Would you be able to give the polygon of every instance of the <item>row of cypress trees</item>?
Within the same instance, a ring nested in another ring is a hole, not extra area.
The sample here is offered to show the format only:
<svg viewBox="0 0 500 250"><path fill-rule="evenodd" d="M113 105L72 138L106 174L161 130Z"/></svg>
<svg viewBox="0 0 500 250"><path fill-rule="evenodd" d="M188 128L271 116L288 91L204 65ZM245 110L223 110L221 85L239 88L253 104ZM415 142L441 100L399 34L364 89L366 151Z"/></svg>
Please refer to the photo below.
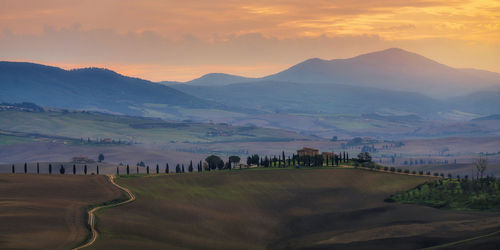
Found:
<svg viewBox="0 0 500 250"><path fill-rule="evenodd" d="M261 157L254 155L248 157L247 163L254 164L264 167L286 167L288 161L288 166L293 166L297 164L302 164L305 166L323 166L326 160L326 166L332 165L339 165L339 163L345 163L349 161L349 155L345 152L339 154L334 157L328 157L324 158L322 155L314 156L305 156L299 157L298 155L294 154L286 159L284 151L283 151L281 156L267 157L269 156ZM184 164L177 164L175 168L175 173L185 173L186 171ZM203 172L203 165L201 159L197 165L197 172ZM65 174L66 172L65 166L61 164L59 168L59 174ZM187 169L188 172L194 172L193 160L190 163ZM53 169L52 164L48 164L48 173L52 175ZM126 175L130 175L131 171L130 166L126 165ZM164 173L170 173L170 168L167 162ZM88 173L88 169L87 165L84 165L83 172L86 176ZM28 173L28 166L26 162L23 169L24 173ZM160 174L160 168L157 163L155 170L156 174ZM40 166L38 162L36 168L36 173L40 175ZM76 174L76 165L73 164L71 173ZM146 174L150 174L150 167L146 165ZM12 168L12 173L16 173L15 165L13 163ZM116 170L116 174L119 175L121 170L117 166ZM96 169L96 174L99 175L99 167L97 164ZM138 165L136 167L136 174L140 173Z"/></svg>
<svg viewBox="0 0 500 250"><path fill-rule="evenodd" d="M175 168L175 173L185 173L186 171L184 164L177 164ZM194 172L194 170L193 161L190 161L190 163L187 169L188 172ZM129 165L127 163L125 171L126 176L131 174L131 169ZM202 161L200 161L197 165L197 169L198 173L203 171L202 166ZM166 163L164 173L169 174L170 172L170 167L168 163ZM155 173L158 174L160 173L160 169L159 164L156 164ZM149 165L145 168L146 170L146 174L150 174L150 169ZM120 170L118 166L116 169L116 174L120 176ZM136 166L136 174L140 174L139 167L139 166Z"/></svg>
<svg viewBox="0 0 500 250"><path fill-rule="evenodd" d="M66 169L62 163L59 168L59 172L60 174L64 174L66 173ZM26 175L28 172L28 167L27 163L24 163L23 171ZM52 164L49 164L48 167L48 173L51 174L52 174L53 170ZM87 165L84 165L83 170L83 172L86 176L88 173L88 169ZM76 166L77 165L73 164L72 168L72 172L75 176L77 171L76 169ZM36 168L36 173L39 174L40 174L40 165L41 164L37 163ZM16 169L14 164L12 164L11 171L13 174L16 173ZM99 175L99 167L100 166L96 165L96 174Z"/></svg>

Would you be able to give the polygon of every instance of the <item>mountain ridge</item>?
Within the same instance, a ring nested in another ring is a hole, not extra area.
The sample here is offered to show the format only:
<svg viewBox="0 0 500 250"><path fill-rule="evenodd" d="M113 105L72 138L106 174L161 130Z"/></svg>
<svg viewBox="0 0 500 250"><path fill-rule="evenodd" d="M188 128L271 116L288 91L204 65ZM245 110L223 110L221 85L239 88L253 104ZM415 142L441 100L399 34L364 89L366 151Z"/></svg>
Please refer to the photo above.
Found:
<svg viewBox="0 0 500 250"><path fill-rule="evenodd" d="M500 73L482 70L453 68L424 56L398 48L390 48L385 50L368 53L345 59L338 59L326 60L319 58L311 58L294 65L280 72L259 78L250 78L216 72L217 78L212 74L206 74L199 78L184 83L185 85L222 86L236 83L261 81L266 80L286 82L309 83L326 83L365 86L394 90L416 92L437 98L444 98L455 97L495 87L500 88Z"/></svg>

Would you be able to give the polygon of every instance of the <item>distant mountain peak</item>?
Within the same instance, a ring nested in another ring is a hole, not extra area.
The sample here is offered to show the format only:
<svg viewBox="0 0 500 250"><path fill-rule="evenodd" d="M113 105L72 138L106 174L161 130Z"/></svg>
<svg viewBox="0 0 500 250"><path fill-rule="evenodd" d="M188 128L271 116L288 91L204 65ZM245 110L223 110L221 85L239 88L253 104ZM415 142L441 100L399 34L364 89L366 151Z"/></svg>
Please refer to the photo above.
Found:
<svg viewBox="0 0 500 250"><path fill-rule="evenodd" d="M213 86L221 86L230 84L235 83L246 82L254 80L252 79L254 78L250 78L234 75L223 73L211 73L203 75L199 78L186 82L186 84L194 85Z"/></svg>
<svg viewBox="0 0 500 250"><path fill-rule="evenodd" d="M450 67L418 54L399 48L389 48L384 50L369 53L346 59L336 59L328 61L316 58L312 58L295 65L286 70L263 78L267 80L271 80L302 83L336 83L341 84L372 87L393 90L416 92L435 97L451 97L469 93L493 86L500 86L499 76L492 73L487 75L483 72L476 72L461 70Z"/></svg>

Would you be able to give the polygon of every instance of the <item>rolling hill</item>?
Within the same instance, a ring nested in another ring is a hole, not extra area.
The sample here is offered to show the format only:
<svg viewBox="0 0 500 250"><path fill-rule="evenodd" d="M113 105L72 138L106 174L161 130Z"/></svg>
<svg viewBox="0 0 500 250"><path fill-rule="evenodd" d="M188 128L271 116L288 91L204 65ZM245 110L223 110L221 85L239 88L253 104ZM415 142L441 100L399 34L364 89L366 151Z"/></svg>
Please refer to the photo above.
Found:
<svg viewBox="0 0 500 250"><path fill-rule="evenodd" d="M184 93L167 86L136 78L127 77L106 69L94 68L89 68L73 70L65 70L60 68L30 63L6 62L0 62L0 102L33 102L43 106L76 109L93 110L132 115L155 116L150 113L171 113L178 116L178 109L203 109L228 110L229 108Z"/></svg>
<svg viewBox="0 0 500 250"><path fill-rule="evenodd" d="M153 118L116 115L95 112L51 109L42 111L32 110L21 110L17 107L7 106L0 106L0 135L18 138L35 138L42 141L59 140L72 144L88 144L87 139L94 141L98 138L110 138L114 143L107 143L111 145L134 143L159 145L171 142L196 143L223 142L233 141L237 142L258 141L287 141L301 139L310 139L314 138L293 132L277 129L261 128L253 126L231 126L227 124L214 124L190 122L174 122Z"/></svg>
<svg viewBox="0 0 500 250"><path fill-rule="evenodd" d="M378 88L354 86L339 84L315 84L269 81L260 81L258 82L238 83L225 86L196 86L185 84L171 85L176 89L194 96L219 102L228 106L243 107L269 112L282 113L325 114L352 114L375 113L397 115L416 114L428 117L436 117L437 112L447 112L446 106L442 101L433 99L421 94L408 92L384 90Z"/></svg>

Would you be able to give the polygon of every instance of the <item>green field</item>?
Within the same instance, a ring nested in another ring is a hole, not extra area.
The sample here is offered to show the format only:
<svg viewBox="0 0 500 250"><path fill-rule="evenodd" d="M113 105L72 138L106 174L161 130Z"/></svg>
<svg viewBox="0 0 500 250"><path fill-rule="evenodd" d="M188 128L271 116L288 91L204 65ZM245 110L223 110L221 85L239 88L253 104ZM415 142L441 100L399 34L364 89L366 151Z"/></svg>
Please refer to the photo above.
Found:
<svg viewBox="0 0 500 250"><path fill-rule="evenodd" d="M265 171L252 170L146 176L123 177L118 179L119 184L129 188L138 198L131 204L98 212L98 230L102 233L93 248L98 249L284 249L312 249L414 249L434 246L492 232L497 228L500 221L500 214L468 211L448 211L423 206L389 203L382 201L391 194L410 189L429 180L430 177L411 176L352 169L277 169Z"/></svg>
<svg viewBox="0 0 500 250"><path fill-rule="evenodd" d="M0 134L0 146L17 144L26 143L32 141L32 139L30 138L7 135L4 135Z"/></svg>
<svg viewBox="0 0 500 250"><path fill-rule="evenodd" d="M0 130L39 134L46 136L55 136L79 139L111 138L116 141L120 140L134 143L155 144L163 144L169 142L187 142L191 143L263 141L282 141L311 138L296 133L277 129L271 129L252 127L241 127L218 124L176 122L167 122L162 120L84 112L66 112L62 111L36 112L10 111L0 111Z"/></svg>

